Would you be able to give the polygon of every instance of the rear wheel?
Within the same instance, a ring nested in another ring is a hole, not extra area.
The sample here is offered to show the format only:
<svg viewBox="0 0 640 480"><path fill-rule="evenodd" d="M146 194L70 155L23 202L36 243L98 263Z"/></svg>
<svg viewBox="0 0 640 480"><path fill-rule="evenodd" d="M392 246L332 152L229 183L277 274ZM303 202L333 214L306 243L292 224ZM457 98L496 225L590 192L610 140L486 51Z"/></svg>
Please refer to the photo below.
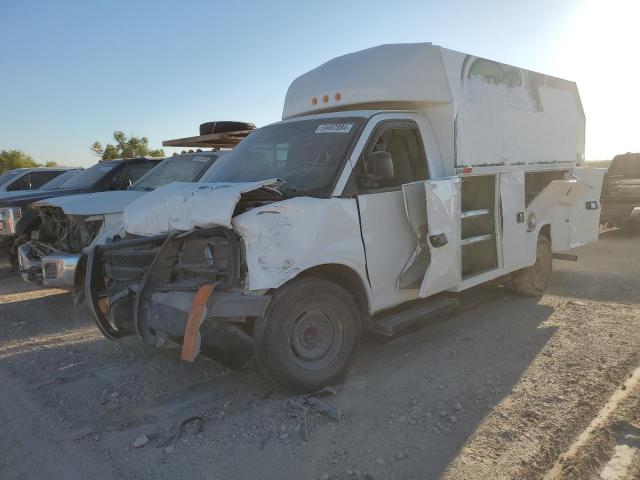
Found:
<svg viewBox="0 0 640 480"><path fill-rule="evenodd" d="M512 290L521 295L537 297L542 296L550 282L552 271L552 257L551 244L548 238L544 235L540 235L538 238L536 254L536 261L534 265L525 268L512 273L510 280L510 286Z"/></svg>
<svg viewBox="0 0 640 480"><path fill-rule="evenodd" d="M355 352L361 333L360 313L355 301L349 293L334 283L318 278L302 278L290 282L275 293L266 315L257 320L254 331L254 345L257 364L266 377L286 388L310 392L340 380L347 370Z"/></svg>

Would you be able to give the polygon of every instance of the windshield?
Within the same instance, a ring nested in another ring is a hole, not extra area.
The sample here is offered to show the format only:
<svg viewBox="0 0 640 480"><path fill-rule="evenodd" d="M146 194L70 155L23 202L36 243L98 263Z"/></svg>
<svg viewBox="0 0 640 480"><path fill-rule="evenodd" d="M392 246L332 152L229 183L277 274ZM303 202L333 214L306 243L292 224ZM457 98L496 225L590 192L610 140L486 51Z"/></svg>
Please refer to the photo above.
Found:
<svg viewBox="0 0 640 480"><path fill-rule="evenodd" d="M2 185L16 176L21 172L17 171L10 171L8 172L3 173L5 174L0 175L0 185Z"/></svg>
<svg viewBox="0 0 640 480"><path fill-rule="evenodd" d="M63 173L57 176L57 177L41 186L38 190L46 191L50 191L58 189L63 184L72 177L76 175L83 170L71 170Z"/></svg>
<svg viewBox="0 0 640 480"><path fill-rule="evenodd" d="M640 177L640 155L635 155L631 156L627 156L621 157L614 159L608 173L611 175L620 175L627 176Z"/></svg>
<svg viewBox="0 0 640 480"><path fill-rule="evenodd" d="M119 162L109 161L107 162L101 162L91 167L72 177L62 184L59 188L64 189L75 189L88 188L93 186L121 163Z"/></svg>
<svg viewBox="0 0 640 480"><path fill-rule="evenodd" d="M184 155L168 158L162 162L143 176L131 187L136 190L152 190L169 183L174 182L195 182L218 157L217 155L195 155Z"/></svg>
<svg viewBox="0 0 640 480"><path fill-rule="evenodd" d="M310 120L302 120L263 127L253 132L232 151L222 157L213 170L206 178L206 182L234 182L257 181L272 178L278 178L286 182L282 188L283 192L300 193L320 192L330 188L359 129L364 120L363 118L325 118Z"/></svg>

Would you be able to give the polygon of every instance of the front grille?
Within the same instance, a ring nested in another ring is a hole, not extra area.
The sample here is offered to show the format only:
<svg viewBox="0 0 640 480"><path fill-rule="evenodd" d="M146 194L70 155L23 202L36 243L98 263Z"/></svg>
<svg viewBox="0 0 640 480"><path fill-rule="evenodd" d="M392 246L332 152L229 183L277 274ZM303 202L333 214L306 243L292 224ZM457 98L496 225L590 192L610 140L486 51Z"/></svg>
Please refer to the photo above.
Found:
<svg viewBox="0 0 640 480"><path fill-rule="evenodd" d="M44 268L44 272L45 276L46 279L51 280L56 279L57 275L57 267L55 263L47 263Z"/></svg>
<svg viewBox="0 0 640 480"><path fill-rule="evenodd" d="M142 254L119 253L116 251L112 251L106 255L106 262L110 267L139 268L148 267L153 261L157 253L156 251Z"/></svg>

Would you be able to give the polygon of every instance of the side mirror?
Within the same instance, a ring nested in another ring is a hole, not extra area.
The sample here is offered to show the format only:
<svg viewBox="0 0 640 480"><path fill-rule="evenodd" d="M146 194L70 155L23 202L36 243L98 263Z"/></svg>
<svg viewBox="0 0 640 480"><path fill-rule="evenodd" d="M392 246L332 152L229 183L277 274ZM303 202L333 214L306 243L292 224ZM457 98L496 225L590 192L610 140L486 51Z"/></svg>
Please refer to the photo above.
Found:
<svg viewBox="0 0 640 480"><path fill-rule="evenodd" d="M367 154L365 160L367 175L369 179L375 182L383 182L393 180L394 176L394 168L391 154L385 151L375 151Z"/></svg>

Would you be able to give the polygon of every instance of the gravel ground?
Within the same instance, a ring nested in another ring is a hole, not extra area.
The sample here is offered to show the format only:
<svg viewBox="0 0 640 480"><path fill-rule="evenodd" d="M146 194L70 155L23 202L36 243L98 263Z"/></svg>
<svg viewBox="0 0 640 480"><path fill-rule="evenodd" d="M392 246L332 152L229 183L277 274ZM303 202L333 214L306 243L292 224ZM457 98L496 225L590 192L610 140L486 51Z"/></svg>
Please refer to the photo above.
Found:
<svg viewBox="0 0 640 480"><path fill-rule="evenodd" d="M555 262L551 288L541 300L517 297L498 287L481 287L462 296L462 309L450 318L429 322L407 335L388 340L375 337L365 339L351 373L335 394L321 399L340 413L340 421L312 410L305 421L291 401L298 398L273 387L252 368L233 373L202 357L193 364L180 363L177 350L158 350L130 338L115 344L103 338L90 320L75 312L68 293L33 289L5 269L0 276L0 477L9 479L230 478L346 478L405 479L542 478L640 363L640 237L616 230L604 232L599 243L581 249L579 262ZM637 448L634 437L640 425L640 392L633 390L579 452L567 459L559 478L598 478L622 442ZM623 479L640 478L640 453L632 459Z"/></svg>

